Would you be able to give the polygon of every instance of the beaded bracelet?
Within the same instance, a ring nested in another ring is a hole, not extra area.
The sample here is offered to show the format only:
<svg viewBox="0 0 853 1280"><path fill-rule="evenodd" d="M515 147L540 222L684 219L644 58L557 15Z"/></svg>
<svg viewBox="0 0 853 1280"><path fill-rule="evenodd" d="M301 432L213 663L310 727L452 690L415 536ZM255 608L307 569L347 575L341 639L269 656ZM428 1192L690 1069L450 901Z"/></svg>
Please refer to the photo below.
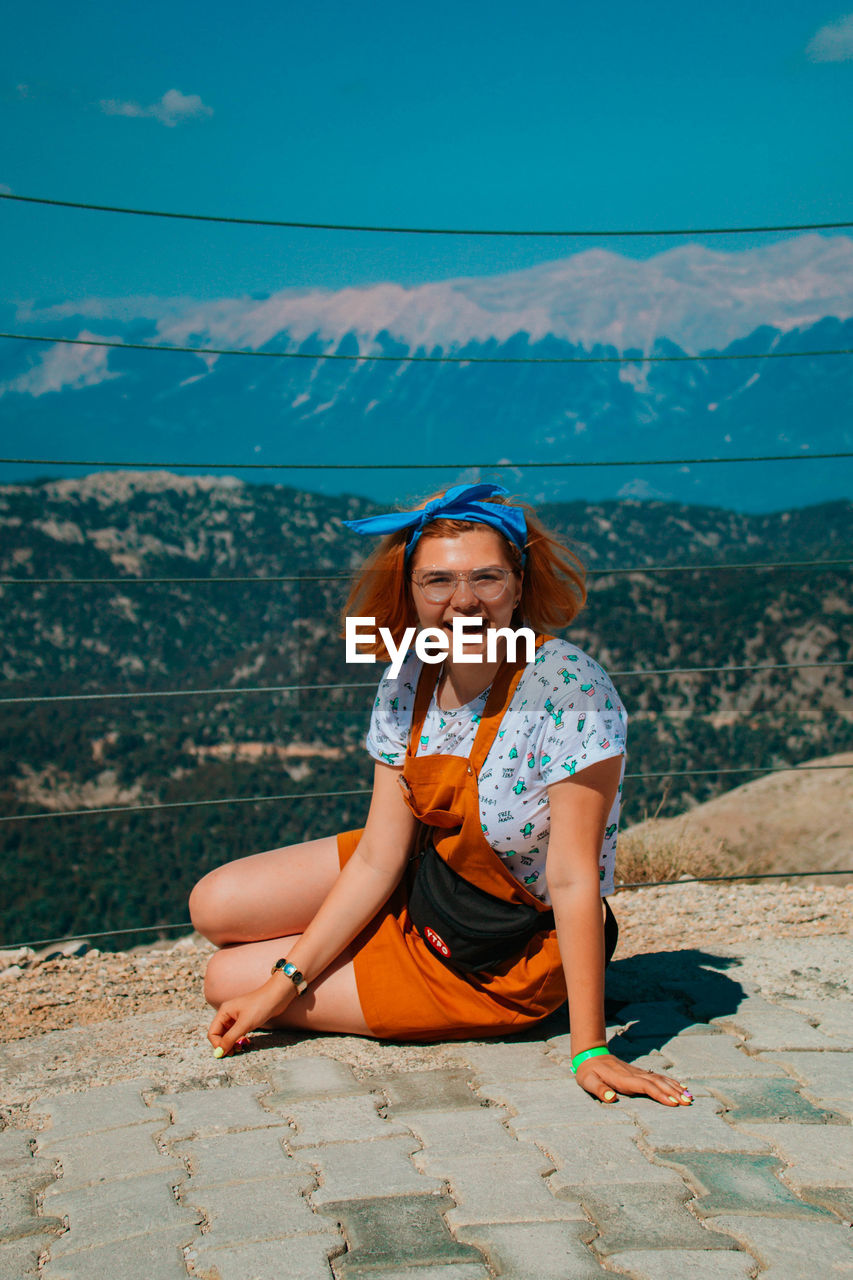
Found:
<svg viewBox="0 0 853 1280"><path fill-rule="evenodd" d="M605 1046L598 1046L576 1054L571 1060L571 1072L574 1076L578 1067L585 1061L590 1058L604 1055L610 1055L609 1049Z"/></svg>

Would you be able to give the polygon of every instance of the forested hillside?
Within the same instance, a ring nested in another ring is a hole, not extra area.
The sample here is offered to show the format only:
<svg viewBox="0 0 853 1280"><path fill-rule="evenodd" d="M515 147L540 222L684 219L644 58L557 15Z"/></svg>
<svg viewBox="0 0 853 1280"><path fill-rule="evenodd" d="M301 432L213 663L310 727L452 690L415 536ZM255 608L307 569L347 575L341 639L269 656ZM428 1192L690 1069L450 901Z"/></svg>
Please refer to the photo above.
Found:
<svg viewBox="0 0 853 1280"><path fill-rule="evenodd" d="M2 586L4 698L95 693L111 694L376 682L379 667L345 665L338 628L349 572L361 562L366 546L339 523L375 509L367 500L207 478L119 473L80 480L0 487L0 575L18 582ZM574 546L591 571L589 602L570 633L612 672L659 672L665 668L786 664L782 670L614 675L631 715L629 772L647 774L793 763L853 746L853 668L807 666L850 659L849 568L718 570L717 565L850 558L853 553L853 504L842 502L762 516L656 501L542 506L544 520ZM368 785L372 767L361 745L371 706L370 689L357 688L3 704L3 815L360 789ZM3 941L182 919L187 890L199 873L227 858L361 823L367 799L360 795L3 822ZM626 820L656 809L667 784L669 815L745 779L711 773L688 777L634 778L626 784ZM223 582L227 577L289 578L281 582ZM616 572L670 565L671 572ZM80 582L86 578L119 579L106 585Z"/></svg>

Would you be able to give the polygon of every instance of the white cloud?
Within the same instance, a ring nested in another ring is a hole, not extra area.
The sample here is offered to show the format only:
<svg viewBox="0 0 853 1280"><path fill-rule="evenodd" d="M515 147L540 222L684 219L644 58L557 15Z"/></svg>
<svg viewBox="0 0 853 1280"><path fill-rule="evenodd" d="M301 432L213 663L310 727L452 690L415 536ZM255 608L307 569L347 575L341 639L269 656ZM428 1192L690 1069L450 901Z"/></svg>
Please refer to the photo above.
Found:
<svg viewBox="0 0 853 1280"><path fill-rule="evenodd" d="M806 56L813 62L836 62L853 60L853 12L841 17L835 22L827 24L818 30L812 38L806 48Z"/></svg>
<svg viewBox="0 0 853 1280"><path fill-rule="evenodd" d="M185 121L213 115L213 109L204 103L198 94L184 94L177 89L170 89L157 101L147 106L137 102L112 99L100 101L99 105L104 114L140 118L154 118L167 127L171 128Z"/></svg>
<svg viewBox="0 0 853 1280"><path fill-rule="evenodd" d="M6 384L0 384L0 397L7 392L17 392L37 398L46 393L92 386L123 375L109 371L107 363L109 352L104 348L64 345L57 345L47 349L37 365ZM84 331L79 336L85 338L94 336Z"/></svg>

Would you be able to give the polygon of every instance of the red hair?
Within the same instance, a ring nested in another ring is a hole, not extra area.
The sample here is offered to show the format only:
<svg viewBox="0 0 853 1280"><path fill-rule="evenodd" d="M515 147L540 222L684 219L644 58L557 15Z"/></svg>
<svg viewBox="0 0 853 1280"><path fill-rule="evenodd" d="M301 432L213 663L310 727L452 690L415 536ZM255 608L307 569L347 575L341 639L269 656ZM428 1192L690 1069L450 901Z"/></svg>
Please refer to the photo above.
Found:
<svg viewBox="0 0 853 1280"><path fill-rule="evenodd" d="M526 560L523 571L522 595L512 623L517 627L522 621L538 632L548 632L567 626L579 612L586 600L585 571L580 559L544 527L528 505L508 497L494 496L488 502L522 507L527 523ZM406 628L418 625L405 558L408 529L401 529L385 536L366 561L350 591L342 615L375 618L376 627L387 627L396 645L400 644ZM424 527L420 541L440 537L458 537L471 530L494 527L477 521L440 518ZM508 561L516 572L522 572L522 556L518 547L498 530L493 530L501 540ZM385 661L391 660L378 634L375 645L363 647ZM440 492L417 505L422 507Z"/></svg>

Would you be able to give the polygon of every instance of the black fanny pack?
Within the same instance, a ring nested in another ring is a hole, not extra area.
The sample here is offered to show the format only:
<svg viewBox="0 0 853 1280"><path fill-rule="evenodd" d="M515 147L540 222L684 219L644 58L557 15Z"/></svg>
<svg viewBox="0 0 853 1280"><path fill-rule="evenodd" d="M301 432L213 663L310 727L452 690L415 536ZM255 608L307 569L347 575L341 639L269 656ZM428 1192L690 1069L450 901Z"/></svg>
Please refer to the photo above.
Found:
<svg viewBox="0 0 853 1280"><path fill-rule="evenodd" d="M448 966L469 973L492 970L522 951L537 933L555 927L553 910L541 911L530 905L506 902L476 887L453 870L438 854L432 842L428 840L419 858L409 893L408 908L410 919L432 952Z"/></svg>

